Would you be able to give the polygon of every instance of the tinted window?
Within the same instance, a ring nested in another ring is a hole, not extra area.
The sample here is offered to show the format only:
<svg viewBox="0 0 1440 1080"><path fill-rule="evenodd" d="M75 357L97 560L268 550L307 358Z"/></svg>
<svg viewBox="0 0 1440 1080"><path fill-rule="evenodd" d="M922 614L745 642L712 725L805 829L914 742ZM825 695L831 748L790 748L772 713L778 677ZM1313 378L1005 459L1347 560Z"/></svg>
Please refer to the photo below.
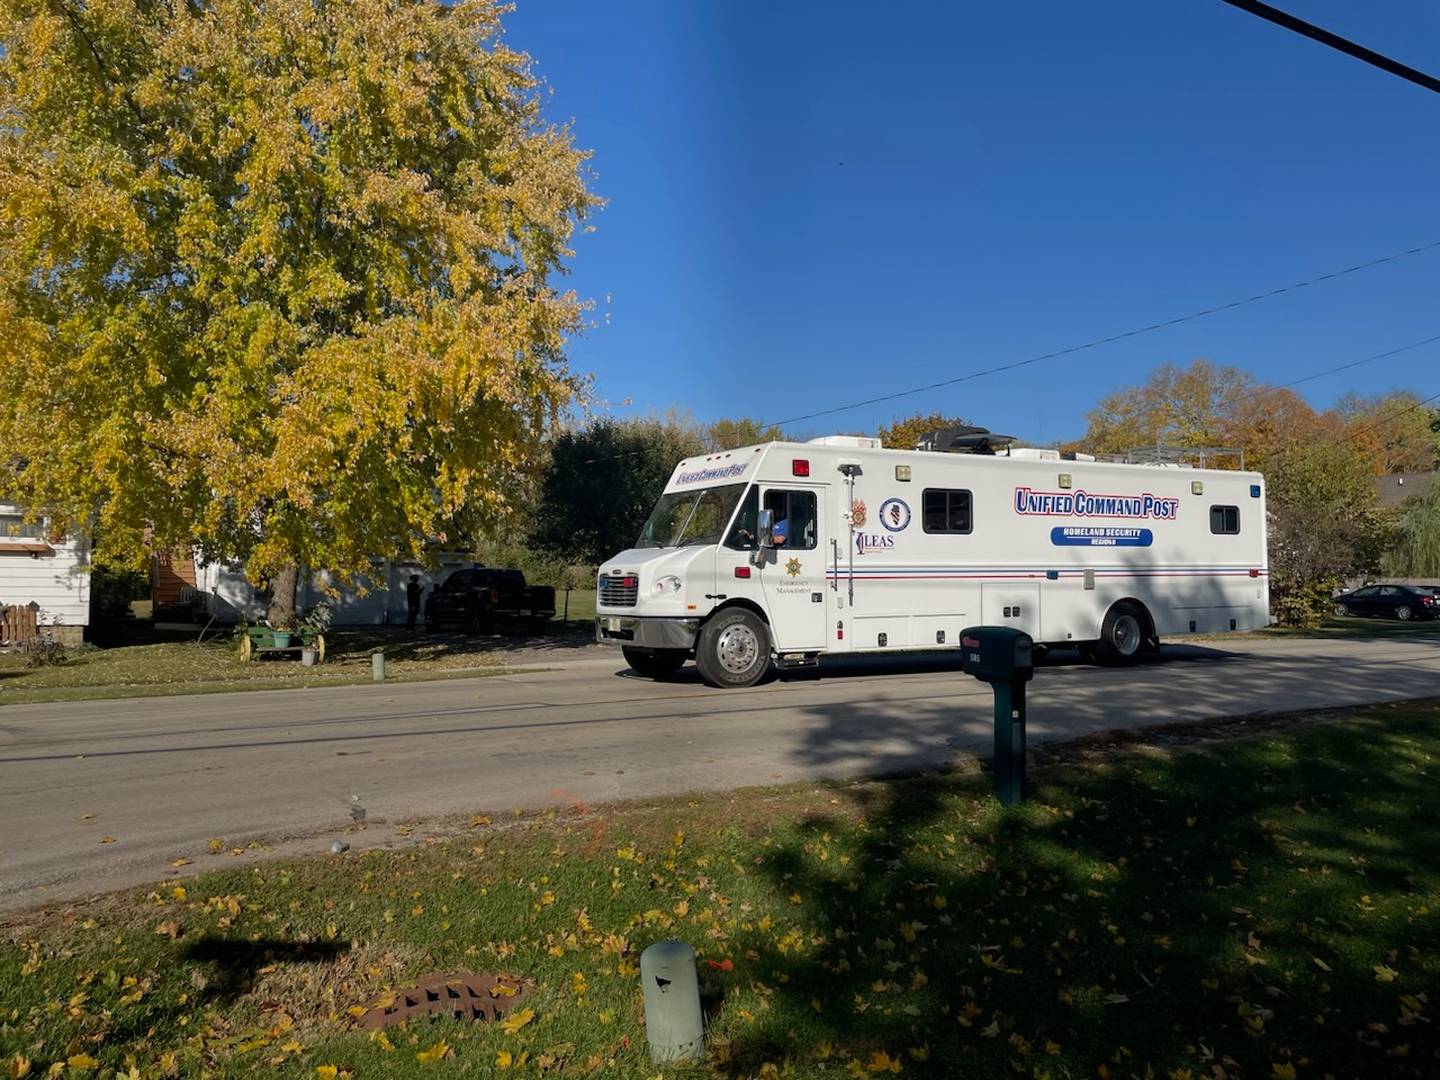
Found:
<svg viewBox="0 0 1440 1080"><path fill-rule="evenodd" d="M925 489L922 496L922 528L925 533L946 533L967 534L972 531L972 500L970 491L949 489Z"/></svg>
<svg viewBox="0 0 1440 1080"><path fill-rule="evenodd" d="M1239 523L1239 511L1237 506L1223 506L1217 505L1210 508L1210 521L1212 533L1226 535L1238 534L1240 530Z"/></svg>
<svg viewBox="0 0 1440 1080"><path fill-rule="evenodd" d="M797 549L814 549L817 545L817 500L814 492L800 491L771 490L764 493L764 508L772 510L774 526L773 534L778 548Z"/></svg>
<svg viewBox="0 0 1440 1080"><path fill-rule="evenodd" d="M517 570L498 571L495 576L496 582L499 586L509 589L519 589L524 587L525 583L523 573Z"/></svg>
<svg viewBox="0 0 1440 1080"><path fill-rule="evenodd" d="M1380 590L1374 586L1368 586L1357 591L1353 594L1357 597L1370 598L1378 595Z"/></svg>
<svg viewBox="0 0 1440 1080"><path fill-rule="evenodd" d="M444 587L447 589L460 589L468 587L470 584L475 572L471 570L462 570L453 573L446 579Z"/></svg>
<svg viewBox="0 0 1440 1080"><path fill-rule="evenodd" d="M1394 586L1384 586L1379 589L1379 595L1385 597L1390 597L1399 596L1403 590Z"/></svg>

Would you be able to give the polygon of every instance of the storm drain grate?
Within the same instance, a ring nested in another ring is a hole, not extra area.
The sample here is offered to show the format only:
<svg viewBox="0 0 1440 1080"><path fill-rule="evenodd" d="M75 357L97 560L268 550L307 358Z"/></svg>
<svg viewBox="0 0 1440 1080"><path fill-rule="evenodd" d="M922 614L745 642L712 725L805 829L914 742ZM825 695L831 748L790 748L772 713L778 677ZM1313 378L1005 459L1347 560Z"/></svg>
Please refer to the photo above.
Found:
<svg viewBox="0 0 1440 1080"><path fill-rule="evenodd" d="M453 974L437 973L421 977L413 986L394 991L372 1005L359 1019L359 1027L366 1029L382 1028L407 1022L449 1017L461 1020L494 1021L502 1017L526 996L527 988L521 980L513 976L491 973L462 972Z"/></svg>

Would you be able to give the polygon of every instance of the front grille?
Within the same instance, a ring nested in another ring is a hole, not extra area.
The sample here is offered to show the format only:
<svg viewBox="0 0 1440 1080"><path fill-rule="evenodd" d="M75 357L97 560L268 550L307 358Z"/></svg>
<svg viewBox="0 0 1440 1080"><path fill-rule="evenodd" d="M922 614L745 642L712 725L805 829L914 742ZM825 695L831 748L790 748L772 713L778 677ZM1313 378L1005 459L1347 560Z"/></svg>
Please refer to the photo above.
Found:
<svg viewBox="0 0 1440 1080"><path fill-rule="evenodd" d="M636 607L638 592L638 576L634 574L601 575L598 582L599 605L610 607Z"/></svg>

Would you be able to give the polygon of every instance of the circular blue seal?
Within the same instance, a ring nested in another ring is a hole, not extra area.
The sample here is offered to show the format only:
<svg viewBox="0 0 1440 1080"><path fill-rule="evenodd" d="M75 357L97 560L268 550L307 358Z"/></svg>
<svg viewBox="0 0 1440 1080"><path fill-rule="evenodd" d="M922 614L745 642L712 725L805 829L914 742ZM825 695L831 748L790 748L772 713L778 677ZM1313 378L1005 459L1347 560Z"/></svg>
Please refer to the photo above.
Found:
<svg viewBox="0 0 1440 1080"><path fill-rule="evenodd" d="M900 532L907 528L911 520L911 511L906 502L898 498L889 498L882 503L879 509L877 517L882 527L891 532Z"/></svg>

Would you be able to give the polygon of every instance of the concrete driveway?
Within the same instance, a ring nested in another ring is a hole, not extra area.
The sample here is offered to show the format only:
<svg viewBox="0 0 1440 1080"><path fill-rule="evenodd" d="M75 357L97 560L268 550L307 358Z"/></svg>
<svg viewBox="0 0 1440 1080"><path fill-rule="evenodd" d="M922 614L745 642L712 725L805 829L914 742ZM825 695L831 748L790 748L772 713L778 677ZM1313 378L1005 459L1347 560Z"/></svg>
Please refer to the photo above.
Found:
<svg viewBox="0 0 1440 1080"><path fill-rule="evenodd" d="M207 840L221 838L227 848L255 843L279 852L322 851L363 811L369 828L352 841L393 842L399 821L435 822L449 815L629 798L814 778L844 778L949 763L959 755L987 755L991 736L989 689L955 670L956 656L864 658L830 663L819 677L801 676L742 691L711 691L689 667L670 685L631 677L616 651L582 649L551 671L461 681L6 707L0 713L0 907L14 908L162 878L180 856L202 869L243 861L207 853ZM1031 741L1065 740L1100 730L1440 694L1440 640L1254 640L1166 648L1161 657L1129 671L1093 668L1060 654L1039 671L1029 693Z"/></svg>

